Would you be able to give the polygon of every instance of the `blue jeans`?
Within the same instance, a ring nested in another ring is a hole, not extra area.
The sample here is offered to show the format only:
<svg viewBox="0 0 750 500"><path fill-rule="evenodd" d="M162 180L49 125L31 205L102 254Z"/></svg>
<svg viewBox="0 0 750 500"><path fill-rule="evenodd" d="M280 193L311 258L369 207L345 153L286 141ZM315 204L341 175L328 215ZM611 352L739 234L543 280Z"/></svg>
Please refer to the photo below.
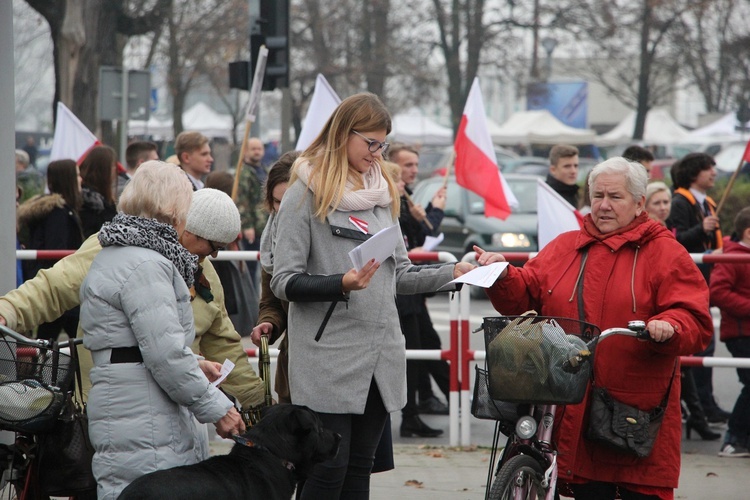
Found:
<svg viewBox="0 0 750 500"><path fill-rule="evenodd" d="M308 476L298 497L302 500L334 500L338 499L365 500L369 498L370 478L375 453L388 415L384 406L374 379L370 387L364 413L363 415L318 413L324 427L338 433L342 436L338 453L335 458L316 465Z"/></svg>
<svg viewBox="0 0 750 500"><path fill-rule="evenodd" d="M728 422L727 436L725 438L725 443L736 444L746 447L750 444L750 369L739 369L738 367L737 371L740 381L743 386L739 394ZM750 358L750 337L741 337L726 341L726 346L734 358Z"/></svg>

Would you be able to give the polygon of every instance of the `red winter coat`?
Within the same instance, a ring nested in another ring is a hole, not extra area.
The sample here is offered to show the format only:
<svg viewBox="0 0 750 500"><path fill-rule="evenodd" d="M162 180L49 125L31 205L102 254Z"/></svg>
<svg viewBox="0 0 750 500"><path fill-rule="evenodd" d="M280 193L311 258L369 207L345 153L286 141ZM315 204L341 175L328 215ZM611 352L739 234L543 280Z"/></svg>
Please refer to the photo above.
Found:
<svg viewBox="0 0 750 500"><path fill-rule="evenodd" d="M710 294L712 303L719 307L721 315L720 337L722 341L740 337L750 337L750 264L744 263L723 263L715 265L710 277ZM750 254L750 248L726 238L724 244L724 254Z"/></svg>
<svg viewBox="0 0 750 500"><path fill-rule="evenodd" d="M551 242L522 268L509 266L507 276L488 289L488 294L495 308L503 314L514 315L533 309L541 315L579 318L576 286L584 249L588 248L588 258L584 266L583 295L585 320L602 328L625 327L630 320L664 320L675 326L675 335L665 343L642 342L626 336L613 336L596 347L594 370L597 385L606 387L615 398L646 411L658 406L667 391L671 376L672 386L667 409L651 455L642 459L598 445L584 438L588 420L588 391L582 403L565 407L555 432L558 449L559 478L564 484L598 481L667 488L677 488L680 469L681 418L679 366L675 368L676 356L697 353L706 347L713 333L707 284L686 251L663 225L649 219L644 212L625 228L606 234L599 233L589 214L585 217L583 230L564 233Z"/></svg>

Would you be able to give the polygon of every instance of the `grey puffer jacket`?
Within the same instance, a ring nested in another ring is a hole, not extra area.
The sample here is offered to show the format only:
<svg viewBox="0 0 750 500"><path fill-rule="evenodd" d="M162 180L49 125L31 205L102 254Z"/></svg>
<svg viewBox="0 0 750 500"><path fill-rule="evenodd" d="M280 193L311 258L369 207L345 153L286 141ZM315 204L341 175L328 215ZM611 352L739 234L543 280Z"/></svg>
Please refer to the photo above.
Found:
<svg viewBox="0 0 750 500"><path fill-rule="evenodd" d="M302 181L296 181L287 190L276 218L273 251L273 275L270 286L277 297L290 301L288 320L290 389L294 402L320 412L342 414L363 414L371 382L374 378L387 411L395 412L406 404L405 346L395 302L395 295L431 292L452 280L454 265L432 266L411 266L404 244L399 244L393 254L382 262L367 288L344 295L341 291L342 276L353 267L347 253L381 229L399 224L388 206L352 212L335 211L323 222L315 216L312 193ZM367 221L369 235L363 234L348 220L351 216Z"/></svg>
<svg viewBox="0 0 750 500"><path fill-rule="evenodd" d="M129 483L142 475L157 470L195 463L205 458L205 449L199 446L194 417L204 423L219 421L233 405L219 390L211 386L199 367L190 347L194 338L193 318L188 288L174 264L156 251L137 247L110 246L103 249L95 258L81 288L81 326L84 333L84 346L92 352L94 367L90 373L92 385L88 401L90 438L95 449L93 469L98 485L98 498L114 500ZM144 362L110 363L111 348L138 346Z"/></svg>

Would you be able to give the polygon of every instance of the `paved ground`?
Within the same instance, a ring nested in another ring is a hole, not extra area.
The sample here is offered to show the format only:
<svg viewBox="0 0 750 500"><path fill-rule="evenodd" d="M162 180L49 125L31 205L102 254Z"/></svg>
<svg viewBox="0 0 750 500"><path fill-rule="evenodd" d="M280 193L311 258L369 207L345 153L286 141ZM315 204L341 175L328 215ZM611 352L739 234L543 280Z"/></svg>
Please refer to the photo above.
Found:
<svg viewBox="0 0 750 500"><path fill-rule="evenodd" d="M396 444L394 450L396 468L392 471L372 475L371 500L391 500L397 498L435 500L482 500L484 496L490 453L488 447L474 447L463 449L423 443L419 444ZM674 498L693 500L718 499L747 499L750 486L750 459L719 458L716 454L716 444L683 442L682 469L680 485ZM215 453L226 453L231 444L222 441L213 443L212 448Z"/></svg>
<svg viewBox="0 0 750 500"><path fill-rule="evenodd" d="M471 418L471 446L463 449L449 447L448 416L423 416L429 426L445 430L445 435L432 439L401 438L399 434L400 414L394 413L392 417L396 470L373 475L371 494L372 500L390 500L396 498L440 500L479 500L484 498L494 423ZM750 498L750 459L721 458L717 456L720 441L700 441L683 439L680 486L674 495L678 499L700 500L709 499L739 499ZM740 388L735 369L715 368L714 373L714 394L723 408L731 410ZM436 329L441 336L444 345L448 344L448 305L446 296L440 295L427 300ZM470 323L472 331L480 325L483 317L497 315L488 301L472 301ZM471 336L471 349L484 350L482 335L478 333ZM730 357L723 343L717 342L716 357ZM219 453L225 453L229 446L218 442L213 445ZM716 427L715 431L723 433L726 427ZM717 311L713 311L717 329L718 325ZM435 393L442 396L436 388Z"/></svg>

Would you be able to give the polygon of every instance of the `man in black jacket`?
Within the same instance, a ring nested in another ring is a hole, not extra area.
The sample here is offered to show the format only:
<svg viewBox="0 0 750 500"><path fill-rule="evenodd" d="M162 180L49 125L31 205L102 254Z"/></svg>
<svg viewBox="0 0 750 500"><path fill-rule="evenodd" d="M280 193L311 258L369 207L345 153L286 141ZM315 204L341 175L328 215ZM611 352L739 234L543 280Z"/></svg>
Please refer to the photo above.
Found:
<svg viewBox="0 0 750 500"><path fill-rule="evenodd" d="M546 180L547 184L551 187L575 208L579 208L579 201L578 194L579 188L577 182L579 159L579 151L575 146L563 144L559 144L552 147L549 154L550 168Z"/></svg>
<svg viewBox="0 0 750 500"><path fill-rule="evenodd" d="M393 145L388 157L399 167L403 189L399 221L408 251L422 246L427 235L437 234L444 215L446 188L439 189L426 208L412 202L410 185L415 182L418 171L419 156L417 150L405 145ZM401 437L436 437L442 434L443 430L430 428L419 418L419 414L448 414L448 408L434 396L429 378L431 374L447 398L449 390L449 367L445 361L423 361L409 360L407 364L407 406L402 410ZM397 303L402 331L405 337L407 349L439 349L441 345L439 337L432 324L423 295L397 295ZM417 391L419 395L419 404L417 404Z"/></svg>
<svg viewBox="0 0 750 500"><path fill-rule="evenodd" d="M716 203L707 195L707 191L713 188L716 176L715 161L710 155L703 153L690 153L678 161L671 169L674 191L669 218L667 220L668 227L673 230L678 241L691 253L709 253L722 247L722 237L719 219L715 213ZM718 406L713 396L712 377L712 368L697 367L691 369L703 409L709 422L725 422L730 414ZM698 266L708 284L710 276L711 265L699 264ZM705 356L712 356L715 348L715 339L712 340L707 349L698 355Z"/></svg>

